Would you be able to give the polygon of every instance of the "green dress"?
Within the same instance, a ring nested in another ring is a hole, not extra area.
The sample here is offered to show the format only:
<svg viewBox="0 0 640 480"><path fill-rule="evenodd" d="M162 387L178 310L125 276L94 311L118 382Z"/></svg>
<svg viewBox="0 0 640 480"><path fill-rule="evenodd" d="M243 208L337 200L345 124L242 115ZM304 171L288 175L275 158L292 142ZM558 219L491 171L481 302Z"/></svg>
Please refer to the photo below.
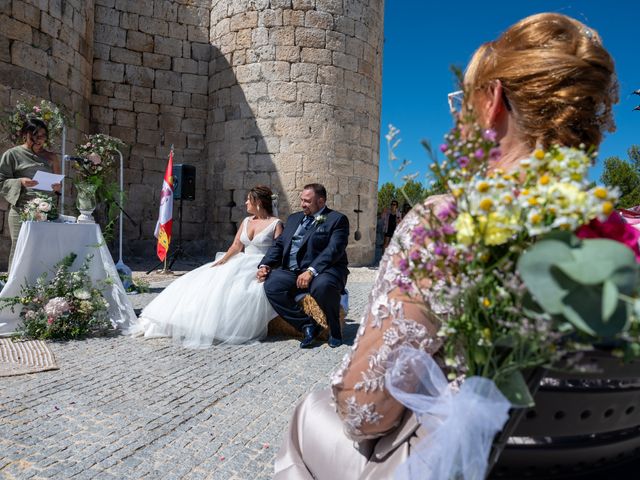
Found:
<svg viewBox="0 0 640 480"><path fill-rule="evenodd" d="M25 204L35 195L36 191L22 186L20 179L24 177L32 178L38 170L54 174L51 160L40 156L23 146L16 146L6 151L0 159L0 195L9 203L10 207L8 218L9 229L12 242L8 265L10 269L21 224L20 213ZM50 194L53 198L53 192L38 191L39 193Z"/></svg>

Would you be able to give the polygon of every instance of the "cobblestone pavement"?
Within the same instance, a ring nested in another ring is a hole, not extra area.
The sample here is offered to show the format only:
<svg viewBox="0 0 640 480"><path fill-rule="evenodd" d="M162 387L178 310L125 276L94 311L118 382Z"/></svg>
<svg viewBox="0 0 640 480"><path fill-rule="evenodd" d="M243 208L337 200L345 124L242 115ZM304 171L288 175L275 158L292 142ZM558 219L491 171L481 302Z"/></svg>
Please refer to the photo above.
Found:
<svg viewBox="0 0 640 480"><path fill-rule="evenodd" d="M293 407L305 392L328 385L328 376L342 358L348 346L332 349L325 344L309 350L301 350L296 339L272 338L254 345L218 346L204 350L188 350L175 345L168 339L143 340L119 336L51 344L61 370L0 379L0 478L111 479L147 478L178 479L271 479L273 461ZM354 268L348 284L351 305L344 338L349 342L353 339L372 284L374 270ZM131 297L136 308L141 308L169 281L153 284L151 293Z"/></svg>

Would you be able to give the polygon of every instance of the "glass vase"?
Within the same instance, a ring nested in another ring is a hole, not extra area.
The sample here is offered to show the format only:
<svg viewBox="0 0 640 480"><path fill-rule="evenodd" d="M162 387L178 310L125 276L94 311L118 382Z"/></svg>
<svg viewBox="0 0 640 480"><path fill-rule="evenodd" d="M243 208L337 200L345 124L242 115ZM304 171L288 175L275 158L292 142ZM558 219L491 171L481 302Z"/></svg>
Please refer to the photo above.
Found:
<svg viewBox="0 0 640 480"><path fill-rule="evenodd" d="M97 185L88 182L79 182L75 184L77 191L76 202L76 206L80 213L77 219L77 223L96 223L92 215L97 205L96 194Z"/></svg>

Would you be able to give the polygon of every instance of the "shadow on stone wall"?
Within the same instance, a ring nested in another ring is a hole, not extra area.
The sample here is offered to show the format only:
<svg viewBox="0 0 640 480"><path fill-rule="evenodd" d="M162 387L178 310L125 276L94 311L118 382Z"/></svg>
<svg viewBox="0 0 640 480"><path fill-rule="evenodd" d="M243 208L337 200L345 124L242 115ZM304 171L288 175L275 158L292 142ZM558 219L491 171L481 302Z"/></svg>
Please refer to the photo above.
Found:
<svg viewBox="0 0 640 480"><path fill-rule="evenodd" d="M280 218L284 220L284 214L290 211L273 156L274 152L268 140L263 136L261 124L272 122L272 118L256 118L257 100L262 97L262 90L266 93L266 83L240 83L230 63L217 47L212 46L210 63L209 104L209 116L207 133L208 155L208 172L206 182L207 201L208 245L210 251L223 251L229 247L242 221L246 216L245 201L249 190L256 185L263 184L268 186L279 195L279 206Z"/></svg>

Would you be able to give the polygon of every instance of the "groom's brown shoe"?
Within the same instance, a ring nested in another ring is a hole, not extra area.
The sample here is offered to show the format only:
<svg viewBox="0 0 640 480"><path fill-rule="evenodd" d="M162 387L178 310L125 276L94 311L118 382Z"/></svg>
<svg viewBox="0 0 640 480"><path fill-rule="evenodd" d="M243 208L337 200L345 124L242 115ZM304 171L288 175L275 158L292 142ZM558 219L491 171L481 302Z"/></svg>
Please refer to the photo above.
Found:
<svg viewBox="0 0 640 480"><path fill-rule="evenodd" d="M300 348L310 348L313 344L315 339L320 332L320 327L316 325L308 325L303 328L303 332L304 336L303 340L300 343Z"/></svg>

